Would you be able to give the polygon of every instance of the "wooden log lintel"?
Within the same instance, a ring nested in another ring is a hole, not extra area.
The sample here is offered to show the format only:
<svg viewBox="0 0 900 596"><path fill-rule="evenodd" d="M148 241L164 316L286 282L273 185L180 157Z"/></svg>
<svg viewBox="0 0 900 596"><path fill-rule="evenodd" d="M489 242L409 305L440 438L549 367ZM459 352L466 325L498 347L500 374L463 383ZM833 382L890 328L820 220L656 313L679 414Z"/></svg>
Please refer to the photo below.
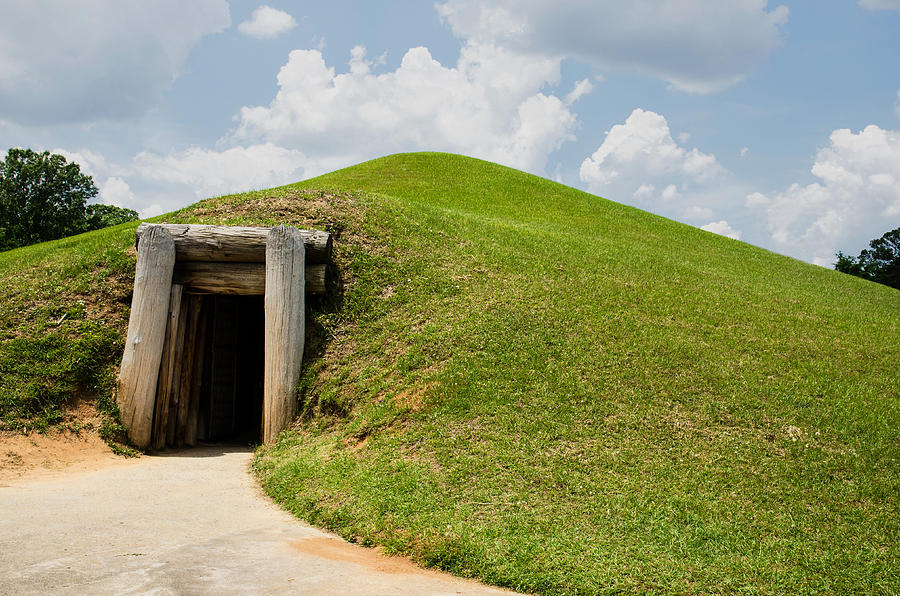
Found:
<svg viewBox="0 0 900 596"><path fill-rule="evenodd" d="M176 262L172 282L184 285L187 292L197 294L260 295L265 295L266 267L264 263L238 263L190 261ZM310 295L320 295L326 292L326 264L307 265L305 269L305 294Z"/></svg>
<svg viewBox="0 0 900 596"><path fill-rule="evenodd" d="M160 226L166 229L175 241L176 259L180 261L196 261L262 263L266 261L266 239L271 228L255 227L204 225L194 224L151 224L143 223L138 226L136 233L136 241L138 245L143 234L152 226ZM332 238L328 232L309 230L298 230L306 252L306 262L311 265L331 262Z"/></svg>

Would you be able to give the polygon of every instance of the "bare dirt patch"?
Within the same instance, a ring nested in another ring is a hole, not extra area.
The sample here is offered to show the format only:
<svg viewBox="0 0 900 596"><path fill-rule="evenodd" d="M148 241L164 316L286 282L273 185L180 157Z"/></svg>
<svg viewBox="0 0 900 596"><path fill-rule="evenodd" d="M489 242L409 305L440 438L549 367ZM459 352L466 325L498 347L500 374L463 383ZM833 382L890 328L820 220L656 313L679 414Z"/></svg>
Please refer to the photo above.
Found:
<svg viewBox="0 0 900 596"><path fill-rule="evenodd" d="M0 486L54 478L64 474L86 472L118 465L125 465L135 460L115 455L100 437L98 431L102 420L91 402L82 401L67 410L64 424L43 434L35 432L27 434L11 431L0 431Z"/></svg>
<svg viewBox="0 0 900 596"><path fill-rule="evenodd" d="M291 542L290 546L296 551L305 554L312 555L333 561L354 563L376 572L398 575L413 575L438 579L446 579L447 575L439 571L420 567L410 560L405 558L385 555L380 548L363 548L343 541L337 538L312 536L298 541ZM467 584L468 580L458 579L459 584ZM477 586L477 582L471 582L471 586Z"/></svg>
<svg viewBox="0 0 900 596"><path fill-rule="evenodd" d="M408 388L395 395L392 399L395 405L402 409L406 409L417 412L423 409L425 405L425 398L428 392L434 387L434 383L429 383L423 386Z"/></svg>

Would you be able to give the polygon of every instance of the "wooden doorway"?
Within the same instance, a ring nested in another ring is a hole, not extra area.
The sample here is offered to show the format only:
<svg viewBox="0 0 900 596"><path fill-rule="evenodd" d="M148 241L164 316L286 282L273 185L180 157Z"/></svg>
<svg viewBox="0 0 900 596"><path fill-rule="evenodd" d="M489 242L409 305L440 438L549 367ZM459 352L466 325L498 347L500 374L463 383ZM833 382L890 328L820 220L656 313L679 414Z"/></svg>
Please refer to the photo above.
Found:
<svg viewBox="0 0 900 596"><path fill-rule="evenodd" d="M249 443L259 443L261 435L264 383L264 308L262 296L221 296L210 297L210 337L207 356L209 362L208 381L201 391L198 436L200 441L219 441L230 440Z"/></svg>
<svg viewBox="0 0 900 596"><path fill-rule="evenodd" d="M269 443L292 422L296 406L294 388L300 373L304 342L306 293L324 293L327 268L331 255L331 237L329 233L284 227L256 228L174 224L142 224L137 229L138 250L131 315L117 386L117 401L131 441L136 447L158 449L196 444L198 440L244 439Z"/></svg>

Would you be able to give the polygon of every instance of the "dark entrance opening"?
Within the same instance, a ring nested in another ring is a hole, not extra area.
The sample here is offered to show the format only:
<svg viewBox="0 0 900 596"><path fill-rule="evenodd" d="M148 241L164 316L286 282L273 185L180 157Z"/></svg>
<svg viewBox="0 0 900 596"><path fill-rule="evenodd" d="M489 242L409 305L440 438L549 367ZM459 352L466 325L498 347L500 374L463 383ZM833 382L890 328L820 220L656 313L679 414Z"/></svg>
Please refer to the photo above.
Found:
<svg viewBox="0 0 900 596"><path fill-rule="evenodd" d="M240 296L216 295L208 298L209 318L207 334L204 380L201 390L198 423L198 439L202 441L235 441L245 443L259 443L261 438L264 374L264 296Z"/></svg>

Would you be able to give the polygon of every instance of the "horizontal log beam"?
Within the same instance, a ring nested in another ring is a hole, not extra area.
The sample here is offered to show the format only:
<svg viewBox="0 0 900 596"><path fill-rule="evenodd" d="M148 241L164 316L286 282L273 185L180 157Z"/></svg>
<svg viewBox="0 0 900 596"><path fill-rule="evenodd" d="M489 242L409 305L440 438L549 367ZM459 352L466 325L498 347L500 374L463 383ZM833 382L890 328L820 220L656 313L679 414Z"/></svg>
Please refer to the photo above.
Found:
<svg viewBox="0 0 900 596"><path fill-rule="evenodd" d="M173 238L176 252L176 260L185 261L265 263L266 255L266 239L271 228L185 224L151 224L143 223L138 226L136 233L136 240L138 244L142 235L152 226L163 226ZM300 237L304 245L307 264L323 264L331 261L332 238L330 233L312 230L300 230Z"/></svg>
<svg viewBox="0 0 900 596"><path fill-rule="evenodd" d="M173 275L173 283L182 284L189 293L200 293L242 295L265 295L266 264L262 263L242 263L182 261L176 262ZM305 294L310 295L325 294L326 284L326 264L305 266Z"/></svg>

